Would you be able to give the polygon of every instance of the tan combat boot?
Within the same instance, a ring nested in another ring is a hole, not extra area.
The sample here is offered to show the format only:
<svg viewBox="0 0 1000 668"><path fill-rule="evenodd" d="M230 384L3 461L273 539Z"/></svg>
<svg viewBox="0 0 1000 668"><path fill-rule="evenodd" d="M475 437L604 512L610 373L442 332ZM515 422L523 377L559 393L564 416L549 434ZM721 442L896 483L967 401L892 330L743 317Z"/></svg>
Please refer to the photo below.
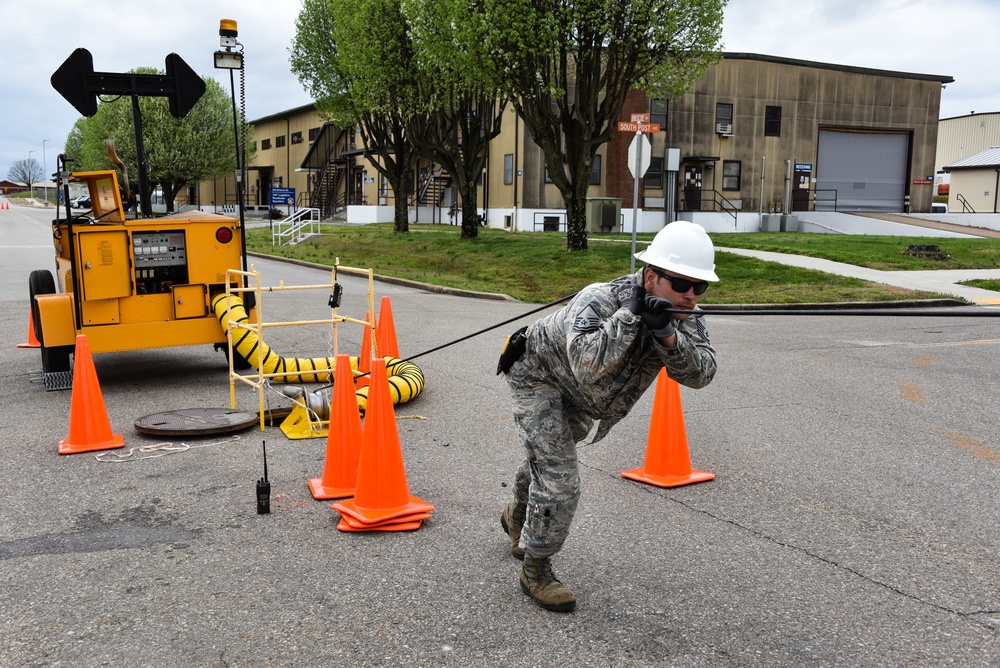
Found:
<svg viewBox="0 0 1000 668"><path fill-rule="evenodd" d="M525 554L523 549L519 545L520 538L526 515L526 504L515 501L511 501L505 509L501 516L501 525L504 531L509 535L511 543L511 554L518 559L523 559Z"/></svg>
<svg viewBox="0 0 1000 668"><path fill-rule="evenodd" d="M552 572L551 565L548 558L535 558L525 555L520 580L522 590L532 598L535 602L546 610L558 612L569 612L575 609L576 599L572 591L559 581Z"/></svg>

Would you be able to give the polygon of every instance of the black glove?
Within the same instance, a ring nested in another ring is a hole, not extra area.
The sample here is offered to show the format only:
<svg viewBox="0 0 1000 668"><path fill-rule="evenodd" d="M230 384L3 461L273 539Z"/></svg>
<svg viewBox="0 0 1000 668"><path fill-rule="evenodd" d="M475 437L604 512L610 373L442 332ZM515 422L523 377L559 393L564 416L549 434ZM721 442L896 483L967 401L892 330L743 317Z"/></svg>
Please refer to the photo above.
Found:
<svg viewBox="0 0 1000 668"><path fill-rule="evenodd" d="M620 308L626 308L634 315L639 315L642 310L642 305L646 292L643 286L632 283L625 283L618 286L615 293L619 303Z"/></svg>
<svg viewBox="0 0 1000 668"><path fill-rule="evenodd" d="M644 301L644 309L641 315L642 320L645 326L650 329L655 337L663 339L673 335L676 331L671 310L673 306L672 302L665 298L653 295L646 295Z"/></svg>

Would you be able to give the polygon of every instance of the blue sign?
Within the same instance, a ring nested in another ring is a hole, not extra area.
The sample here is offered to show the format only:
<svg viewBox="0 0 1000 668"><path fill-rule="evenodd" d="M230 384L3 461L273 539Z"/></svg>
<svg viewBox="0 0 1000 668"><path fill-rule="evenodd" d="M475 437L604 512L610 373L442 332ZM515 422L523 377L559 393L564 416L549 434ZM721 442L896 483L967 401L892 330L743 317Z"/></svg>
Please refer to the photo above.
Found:
<svg viewBox="0 0 1000 668"><path fill-rule="evenodd" d="M795 171L806 172L811 172L814 166L810 163L796 163L794 167Z"/></svg>
<svg viewBox="0 0 1000 668"><path fill-rule="evenodd" d="M295 188L276 188L272 187L270 191L270 205L283 205L292 206L295 202Z"/></svg>

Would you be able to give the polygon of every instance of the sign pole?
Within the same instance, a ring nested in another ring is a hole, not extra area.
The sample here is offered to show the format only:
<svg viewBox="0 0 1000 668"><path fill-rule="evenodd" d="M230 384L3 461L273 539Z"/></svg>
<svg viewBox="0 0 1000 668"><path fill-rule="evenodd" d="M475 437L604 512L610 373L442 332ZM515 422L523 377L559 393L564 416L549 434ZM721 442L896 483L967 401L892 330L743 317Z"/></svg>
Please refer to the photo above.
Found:
<svg viewBox="0 0 1000 668"><path fill-rule="evenodd" d="M633 198L633 215L631 241L630 268L630 273L635 273L636 234L638 205L639 187L639 178L642 173L641 167L642 161L642 141L637 141L635 166L633 172L634 179ZM636 133L636 138L641 138L642 132L640 131Z"/></svg>

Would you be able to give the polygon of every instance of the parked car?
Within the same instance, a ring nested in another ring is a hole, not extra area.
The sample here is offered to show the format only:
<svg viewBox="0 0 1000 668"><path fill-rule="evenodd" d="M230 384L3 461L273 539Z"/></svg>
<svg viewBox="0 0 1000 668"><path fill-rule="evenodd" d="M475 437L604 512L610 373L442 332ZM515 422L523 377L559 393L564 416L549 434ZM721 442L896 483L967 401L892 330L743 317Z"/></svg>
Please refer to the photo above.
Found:
<svg viewBox="0 0 1000 668"><path fill-rule="evenodd" d="M91 198L87 195L82 195L71 200L70 201L70 205L72 208L85 209L91 209Z"/></svg>

